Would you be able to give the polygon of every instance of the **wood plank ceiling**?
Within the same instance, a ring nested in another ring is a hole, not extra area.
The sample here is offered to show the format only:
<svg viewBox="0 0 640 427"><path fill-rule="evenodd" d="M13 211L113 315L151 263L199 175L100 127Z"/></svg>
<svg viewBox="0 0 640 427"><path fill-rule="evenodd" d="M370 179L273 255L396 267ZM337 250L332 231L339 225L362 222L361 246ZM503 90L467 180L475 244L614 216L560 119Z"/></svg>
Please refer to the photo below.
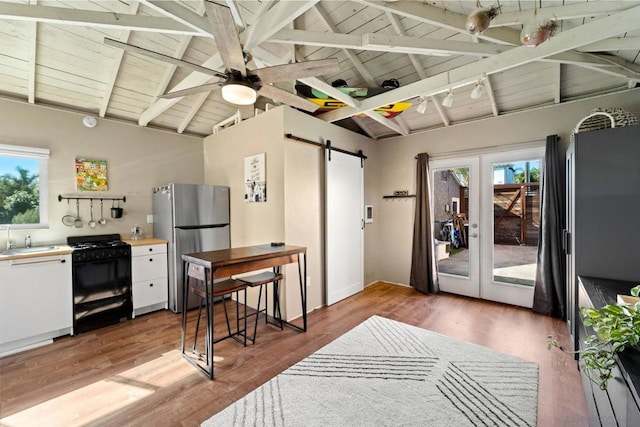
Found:
<svg viewBox="0 0 640 427"><path fill-rule="evenodd" d="M332 0L274 1L217 0L231 8L243 45L253 56L251 68L315 59L338 58L340 73L299 80L344 102L347 106L317 116L375 138L410 134L415 132L635 88L640 80L640 1L530 0L494 0L501 12L484 33L474 37L465 30L465 18L478 6L476 0L384 1L338 1ZM218 80L216 78L103 44L106 37L211 68L225 71L204 17L204 1L106 0L24 0L0 2L0 97L76 111L104 118L113 118L182 133L209 136L215 125L233 115L239 107L224 102L218 90L171 99L157 99L160 94ZM559 25L553 37L533 49L519 45L522 26L552 18ZM387 79L397 79L401 87L367 99L353 99L330 86L335 79L343 79L352 87L378 87ZM373 109L401 101L411 102L413 106L394 119L383 118ZM479 99L469 97L479 80L486 88ZM450 90L453 95L453 105L447 109L440 104ZM256 110L242 107L242 118L251 118ZM277 86L295 93L293 81ZM269 100L259 99L258 106L263 107Z"/></svg>

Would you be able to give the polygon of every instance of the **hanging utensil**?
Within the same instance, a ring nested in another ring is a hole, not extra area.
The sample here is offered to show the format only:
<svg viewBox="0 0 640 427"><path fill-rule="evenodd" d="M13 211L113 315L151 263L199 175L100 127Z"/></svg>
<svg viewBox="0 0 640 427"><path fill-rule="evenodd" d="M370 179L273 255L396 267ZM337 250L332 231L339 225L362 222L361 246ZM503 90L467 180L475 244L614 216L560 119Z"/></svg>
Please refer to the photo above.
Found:
<svg viewBox="0 0 640 427"><path fill-rule="evenodd" d="M103 199L100 199L100 210L101 216L98 222L101 225L105 225L106 223L106 219L104 218L103 209Z"/></svg>
<svg viewBox="0 0 640 427"><path fill-rule="evenodd" d="M77 213L76 218L74 222L74 226L77 228L81 228L83 227L83 223L80 217L79 212L79 208L80 202L79 204L79 199L76 199L76 207Z"/></svg>
<svg viewBox="0 0 640 427"><path fill-rule="evenodd" d="M62 217L62 223L67 226L72 227L70 226L74 226L74 224L76 217L71 214L70 205L70 199L66 199L68 203L67 214Z"/></svg>
<svg viewBox="0 0 640 427"><path fill-rule="evenodd" d="M93 217L93 199L90 199L90 220L88 223L88 224L91 228L95 228L95 227L97 224Z"/></svg>

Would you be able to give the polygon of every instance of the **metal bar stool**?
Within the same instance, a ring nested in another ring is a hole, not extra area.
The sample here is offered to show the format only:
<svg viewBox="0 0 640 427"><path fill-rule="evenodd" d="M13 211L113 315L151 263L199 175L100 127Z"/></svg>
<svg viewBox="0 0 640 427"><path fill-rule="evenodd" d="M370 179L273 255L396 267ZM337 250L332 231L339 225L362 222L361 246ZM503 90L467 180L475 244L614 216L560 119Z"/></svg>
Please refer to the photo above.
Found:
<svg viewBox="0 0 640 427"><path fill-rule="evenodd" d="M247 337L246 292L247 284L241 281L233 279L228 279L222 281L213 283L213 288L211 294L211 304L213 304L216 298L222 298L222 302L223 306L228 334L213 341L214 344L225 339L232 338L246 347ZM193 293L200 298L193 347L192 349L194 353L199 353L196 349L197 339L201 317L202 309L207 300L207 291L201 280L190 284L190 288ZM236 294L236 330L232 332L226 305L226 299L234 293ZM240 300L239 295L241 291L245 294L243 304L244 312L241 317L239 313ZM205 352L206 362L209 363L209 357L208 350L209 346L208 335L205 344L206 351ZM243 329L240 329L240 320L244 322Z"/></svg>
<svg viewBox="0 0 640 427"><path fill-rule="evenodd" d="M247 337L248 340L255 344L256 335L259 316L261 312L265 312L265 323L277 326L283 330L283 324L280 310L279 299L279 283L283 278L278 265L274 270L260 273L249 276L241 277L237 279L245 283L251 287L259 287L259 295L258 302L255 313L252 313L245 317L255 316L254 330L252 337ZM268 318L268 312L267 289L264 285L274 282L273 295L273 307L274 305L273 317L277 322L270 322ZM263 289L265 296L265 308L261 309L261 304ZM245 316L246 314L246 306L245 308Z"/></svg>

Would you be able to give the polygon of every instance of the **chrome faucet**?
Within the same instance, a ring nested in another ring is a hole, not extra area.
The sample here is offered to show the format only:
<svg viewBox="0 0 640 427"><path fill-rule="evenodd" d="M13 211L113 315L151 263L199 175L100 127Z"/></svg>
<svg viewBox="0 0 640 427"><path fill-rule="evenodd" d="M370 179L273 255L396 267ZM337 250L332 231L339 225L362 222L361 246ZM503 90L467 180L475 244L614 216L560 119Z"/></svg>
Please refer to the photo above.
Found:
<svg viewBox="0 0 640 427"><path fill-rule="evenodd" d="M25 238L25 247L27 248L31 248L31 239L30 235L27 235Z"/></svg>
<svg viewBox="0 0 640 427"><path fill-rule="evenodd" d="M11 243L10 232L10 225L7 225L7 238L6 249L9 250L13 248L13 244Z"/></svg>

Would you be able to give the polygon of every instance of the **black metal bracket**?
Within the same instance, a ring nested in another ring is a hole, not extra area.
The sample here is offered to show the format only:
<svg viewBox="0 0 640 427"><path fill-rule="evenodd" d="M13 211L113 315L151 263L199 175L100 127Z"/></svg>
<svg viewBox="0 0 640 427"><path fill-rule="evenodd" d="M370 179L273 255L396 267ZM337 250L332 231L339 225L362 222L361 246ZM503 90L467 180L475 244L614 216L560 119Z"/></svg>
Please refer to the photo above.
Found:
<svg viewBox="0 0 640 427"><path fill-rule="evenodd" d="M362 149L357 152L353 152L332 146L331 141L327 140L325 144L320 143L303 138L295 136L289 133L285 134L285 138L290 139L301 142L307 143L325 149L329 150L329 155L328 159L331 160L331 150L335 151L340 152L344 154L355 156L361 158L362 167L364 167L364 162L367 158Z"/></svg>
<svg viewBox="0 0 640 427"><path fill-rule="evenodd" d="M121 201L126 204L126 196L118 197L94 197L72 196L64 196L59 194L58 197L58 201L60 202L63 200L98 200L102 201L104 200Z"/></svg>

